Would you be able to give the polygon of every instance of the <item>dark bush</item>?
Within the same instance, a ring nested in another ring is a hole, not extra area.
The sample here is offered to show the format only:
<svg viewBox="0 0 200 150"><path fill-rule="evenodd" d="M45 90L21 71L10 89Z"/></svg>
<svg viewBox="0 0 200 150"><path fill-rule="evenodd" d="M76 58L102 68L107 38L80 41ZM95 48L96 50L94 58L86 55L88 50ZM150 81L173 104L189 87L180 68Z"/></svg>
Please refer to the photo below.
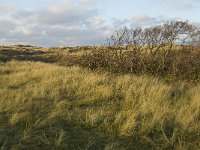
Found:
<svg viewBox="0 0 200 150"><path fill-rule="evenodd" d="M93 70L99 69L103 69L109 71L117 73L132 73L140 75L141 74L147 74L164 77L167 76L175 77L182 80L193 80L198 81L200 77L200 50L193 52L193 50L185 52L184 50L171 50L169 54L168 54L164 60L162 56L165 55L165 52L160 52L153 55L149 54L143 53L139 51L136 52L123 50L121 55L118 51L114 52L105 47L98 50L93 50L89 53L82 56L77 63L82 66L87 67Z"/></svg>
<svg viewBox="0 0 200 150"><path fill-rule="evenodd" d="M163 77L168 76L174 77L179 79L188 80L193 80L198 81L200 76L200 29L187 22L177 21L172 21L164 24L160 25L154 27L144 28L129 29L127 28L116 30L109 40L109 46L101 47L95 49L89 52L84 54L77 62L81 65L88 68L93 69L106 69L104 70L120 73L149 74Z"/></svg>

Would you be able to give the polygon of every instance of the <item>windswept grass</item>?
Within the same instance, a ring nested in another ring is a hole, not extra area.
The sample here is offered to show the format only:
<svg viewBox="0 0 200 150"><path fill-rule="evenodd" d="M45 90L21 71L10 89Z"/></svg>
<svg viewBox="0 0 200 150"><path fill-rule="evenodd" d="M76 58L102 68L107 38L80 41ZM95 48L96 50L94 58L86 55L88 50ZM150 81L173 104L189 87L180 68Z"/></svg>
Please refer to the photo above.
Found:
<svg viewBox="0 0 200 150"><path fill-rule="evenodd" d="M38 62L23 62L11 61L0 64L0 149L42 149L103 149L107 150L128 149L200 149L200 85L190 85L183 82L166 84L162 80L148 76L119 75L103 72L95 73L91 71L77 67L64 67Z"/></svg>

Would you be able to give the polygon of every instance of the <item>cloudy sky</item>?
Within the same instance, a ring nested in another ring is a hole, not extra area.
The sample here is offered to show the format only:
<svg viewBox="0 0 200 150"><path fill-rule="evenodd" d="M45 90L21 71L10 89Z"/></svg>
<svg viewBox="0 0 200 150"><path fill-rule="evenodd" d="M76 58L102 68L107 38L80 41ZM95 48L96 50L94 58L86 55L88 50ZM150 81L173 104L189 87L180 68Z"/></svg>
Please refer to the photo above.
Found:
<svg viewBox="0 0 200 150"><path fill-rule="evenodd" d="M106 39L112 32L114 28L118 27L129 26L129 27L146 26L158 24L170 20L188 20L192 23L196 24L200 24L200 0L0 0L0 45L23 44L27 44L47 47L56 46L94 45L101 45L106 43Z"/></svg>

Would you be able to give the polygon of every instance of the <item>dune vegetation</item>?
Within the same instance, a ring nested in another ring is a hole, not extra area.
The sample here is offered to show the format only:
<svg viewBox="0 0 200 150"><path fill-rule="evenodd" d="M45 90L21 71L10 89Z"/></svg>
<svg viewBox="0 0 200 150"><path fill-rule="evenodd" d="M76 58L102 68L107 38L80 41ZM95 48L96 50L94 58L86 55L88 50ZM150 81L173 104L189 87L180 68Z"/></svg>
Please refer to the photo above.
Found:
<svg viewBox="0 0 200 150"><path fill-rule="evenodd" d="M155 27L117 30L110 40L111 45L103 46L54 47L50 48L35 47L28 45L0 46L0 149L3 150L37 150L41 149L52 150L62 149L77 150L144 150L152 149L171 150L200 150L200 32L199 28L189 24L188 22L173 21Z"/></svg>
<svg viewBox="0 0 200 150"><path fill-rule="evenodd" d="M189 84L184 82L166 83L162 80L157 78L145 75L139 76L128 74L124 74L120 75L102 71L94 72L87 69L75 66L67 67L44 63L43 62L17 61L13 61L1 62L0 73L0 141L1 149L92 149L106 149L104 150L118 149L200 149L200 84Z"/></svg>

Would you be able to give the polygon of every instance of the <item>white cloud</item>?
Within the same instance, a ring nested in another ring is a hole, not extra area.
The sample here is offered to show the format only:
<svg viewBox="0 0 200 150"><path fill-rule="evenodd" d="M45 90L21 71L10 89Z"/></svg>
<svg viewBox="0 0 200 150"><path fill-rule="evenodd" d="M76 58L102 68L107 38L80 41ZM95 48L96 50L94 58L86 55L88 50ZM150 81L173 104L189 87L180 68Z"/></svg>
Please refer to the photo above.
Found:
<svg viewBox="0 0 200 150"><path fill-rule="evenodd" d="M156 23L157 21L157 19L144 14L139 14L139 15L131 17L130 20L132 23L133 24L138 26L139 24L139 26L143 25L147 25Z"/></svg>
<svg viewBox="0 0 200 150"><path fill-rule="evenodd" d="M136 27L140 27L151 26L163 23L169 20L169 18L165 16L154 17L144 14L139 14L135 15L131 17L124 19L120 20L116 18L114 18L112 19L113 23L116 28L120 28L126 26L134 28Z"/></svg>
<svg viewBox="0 0 200 150"><path fill-rule="evenodd" d="M155 25L166 22L168 19L166 16L152 17L148 15L144 14L139 14L130 18L129 19L130 23L131 21L131 26L134 27L149 26Z"/></svg>
<svg viewBox="0 0 200 150"><path fill-rule="evenodd" d="M123 19L114 18L110 21L113 25L108 25L104 19L100 17L99 12L94 6L97 0L64 0L58 1L54 0L52 4L36 10L22 10L9 6L0 4L0 44L23 44L23 43L27 44L43 46L54 46L63 45L63 44L72 46L75 45L91 45L104 44L108 35L113 31L114 27L130 26L131 27L146 26L158 24L169 20L166 16L154 17L144 14L140 14L130 17L126 17ZM199 0L191 0L195 3L200 2ZM173 3L173 0L168 0L167 2ZM185 0L181 4L187 4Z"/></svg>
<svg viewBox="0 0 200 150"><path fill-rule="evenodd" d="M38 10L21 10L13 8L10 6L6 6L0 5L0 13L5 13L6 17L2 18L0 14L0 31L1 37L0 44L25 43L38 45L43 46L50 46L67 44L68 45L79 45L100 44L104 41L105 37L105 33L108 27L104 24L105 21L98 16L98 12L96 9L92 9L86 6L90 6L92 1L90 0L85 0L78 3L74 3L70 0L63 0L60 4L55 3L45 7Z"/></svg>
<svg viewBox="0 0 200 150"><path fill-rule="evenodd" d="M105 21L106 20L104 20L99 17L94 17L90 19L87 23L88 27L95 29L99 29L100 28L104 25Z"/></svg>

